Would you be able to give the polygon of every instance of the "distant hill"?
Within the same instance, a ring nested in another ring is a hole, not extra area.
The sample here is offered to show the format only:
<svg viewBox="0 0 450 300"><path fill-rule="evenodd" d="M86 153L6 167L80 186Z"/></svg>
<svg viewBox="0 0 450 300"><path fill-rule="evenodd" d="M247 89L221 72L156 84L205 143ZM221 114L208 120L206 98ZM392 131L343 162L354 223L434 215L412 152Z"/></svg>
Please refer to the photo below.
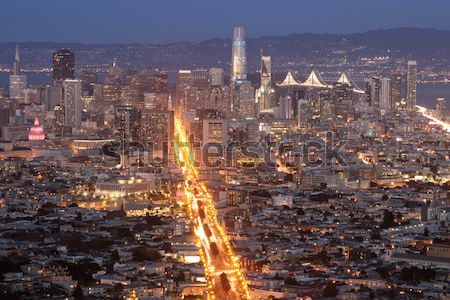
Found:
<svg viewBox="0 0 450 300"><path fill-rule="evenodd" d="M272 56L274 70L297 69L309 68L313 65L324 68L345 63L350 65L359 61L364 57L389 56L392 63L399 59L412 58L419 60L419 66L428 66L440 70L450 70L450 31L430 29L408 28L400 28L385 30L377 30L353 34L315 34L307 33L282 36L265 36L247 39L249 71L253 71L259 68L260 51ZM51 55L54 50L61 47L71 48L76 54L77 67L95 66L105 68L116 57L122 69L142 69L147 66L157 65L170 71L174 71L181 68L188 68L218 66L228 70L231 56L231 39L213 39L200 42L188 42L164 44L94 44L39 42L19 43L22 63L25 67L51 67ZM14 55L15 43L0 43L0 67L11 67Z"/></svg>

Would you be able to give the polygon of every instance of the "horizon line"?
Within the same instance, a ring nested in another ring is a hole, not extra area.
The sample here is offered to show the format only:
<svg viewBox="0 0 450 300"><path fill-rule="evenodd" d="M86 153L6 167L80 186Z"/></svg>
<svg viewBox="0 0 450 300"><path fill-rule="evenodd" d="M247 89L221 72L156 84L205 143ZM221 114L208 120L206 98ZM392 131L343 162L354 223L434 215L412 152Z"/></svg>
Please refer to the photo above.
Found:
<svg viewBox="0 0 450 300"><path fill-rule="evenodd" d="M232 31L229 37L213 37L199 40L183 41L183 40L168 42L111 42L92 42L70 41L4 41L0 41L0 44L28 44L32 43L41 44L49 43L58 44L64 43L68 44L89 45L161 45L179 44L188 43L198 43L207 42L213 40L223 40L232 41ZM324 32L320 33L306 32L295 32L284 34L278 34L254 36L247 36L245 40L250 40L263 38L274 37L286 37L294 35L319 35L342 36L347 36L360 34L364 34L372 32L382 31L403 30L407 29L410 30L429 30L446 32L450 32L450 29L440 29L432 27L424 27L402 26L404 27L381 28L349 33L330 33Z"/></svg>

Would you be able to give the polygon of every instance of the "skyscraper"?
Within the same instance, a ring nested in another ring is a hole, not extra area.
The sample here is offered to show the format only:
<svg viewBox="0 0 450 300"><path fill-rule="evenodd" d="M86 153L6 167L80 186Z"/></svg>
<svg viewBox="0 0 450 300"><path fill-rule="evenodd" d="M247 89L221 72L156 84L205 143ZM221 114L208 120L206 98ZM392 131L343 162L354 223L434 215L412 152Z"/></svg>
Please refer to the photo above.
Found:
<svg viewBox="0 0 450 300"><path fill-rule="evenodd" d="M63 49L59 49L59 50L53 54L53 80L57 80L74 79L75 67L75 60L74 53L69 50L71 49Z"/></svg>
<svg viewBox="0 0 450 300"><path fill-rule="evenodd" d="M111 67L108 71L108 74L105 80L103 90L103 96L105 101L110 102L117 102L120 100L122 91L121 82L121 72L119 68L115 59L114 59L113 63Z"/></svg>
<svg viewBox="0 0 450 300"><path fill-rule="evenodd" d="M80 77L82 82L82 90L83 96L93 96L94 94L94 85L98 83L98 78L97 73L93 70L83 70L81 73Z"/></svg>
<svg viewBox="0 0 450 300"><path fill-rule="evenodd" d="M367 98L369 103L371 107L379 108L380 92L380 78L376 77L373 77L367 81L366 82L366 92Z"/></svg>
<svg viewBox="0 0 450 300"><path fill-rule="evenodd" d="M13 75L19 75L20 73L20 61L19 50L18 45L16 45L16 49L14 62L13 69Z"/></svg>
<svg viewBox="0 0 450 300"><path fill-rule="evenodd" d="M407 63L407 86L406 105L408 110L413 110L415 109L416 101L416 96L417 74L417 61L413 60L409 60Z"/></svg>
<svg viewBox="0 0 450 300"><path fill-rule="evenodd" d="M445 98L441 97L440 97L436 99L436 114L440 117L441 117L445 116L446 112L446 103Z"/></svg>
<svg viewBox="0 0 450 300"><path fill-rule="evenodd" d="M231 83L231 93L232 97L231 102L230 111L233 116L238 117L246 118L254 116L255 103L254 98L254 89L250 81L244 80L239 80Z"/></svg>
<svg viewBox="0 0 450 300"><path fill-rule="evenodd" d="M10 82L9 86L10 92L10 98L15 99L22 99L25 97L24 93L26 88L27 88L27 79L26 75L20 75L21 70L20 67L20 62L19 49L17 45L15 55L13 66L13 75L10 75Z"/></svg>
<svg viewBox="0 0 450 300"><path fill-rule="evenodd" d="M261 56L261 67L260 76L261 74L260 86L256 93L257 101L259 104L258 110L260 111L265 109L269 109L272 105L272 99L273 91L271 87L271 60L270 56Z"/></svg>
<svg viewBox="0 0 450 300"><path fill-rule="evenodd" d="M63 96L61 106L63 112L64 118L64 123L65 127L78 128L81 126L81 80L66 79L63 83Z"/></svg>
<svg viewBox="0 0 450 300"><path fill-rule="evenodd" d="M381 78L380 81L380 106L381 114L385 114L384 113L392 108L391 87L391 79L389 78Z"/></svg>
<svg viewBox="0 0 450 300"><path fill-rule="evenodd" d="M245 36L245 32L244 28L240 26L236 26L234 29L233 41L232 46L232 53L231 74L231 78L233 81L240 80L244 80L247 78L246 61L246 49Z"/></svg>
<svg viewBox="0 0 450 300"><path fill-rule="evenodd" d="M180 113L186 112L188 107L187 99L188 89L190 88L192 81L192 71L190 70L179 70L176 80L176 102L177 112Z"/></svg>
<svg viewBox="0 0 450 300"><path fill-rule="evenodd" d="M402 85L403 77L401 73L400 72L396 72L392 75L391 80L391 87L392 107L398 109L399 109L401 105L402 97Z"/></svg>
<svg viewBox="0 0 450 300"><path fill-rule="evenodd" d="M141 125L140 134L141 138L140 140L145 146L152 158L161 158L165 161L167 161L172 150L171 145L174 135L174 116L173 111L169 110L162 111L160 110L143 110L141 114Z"/></svg>
<svg viewBox="0 0 450 300"><path fill-rule="evenodd" d="M115 122L116 130L115 134L117 140L122 142L124 146L131 142L139 140L139 132L141 119L141 115L139 110L135 107L130 105L120 105L115 107Z"/></svg>
<svg viewBox="0 0 450 300"><path fill-rule="evenodd" d="M209 82L211 86L222 86L224 83L224 70L221 68L210 68L209 71Z"/></svg>

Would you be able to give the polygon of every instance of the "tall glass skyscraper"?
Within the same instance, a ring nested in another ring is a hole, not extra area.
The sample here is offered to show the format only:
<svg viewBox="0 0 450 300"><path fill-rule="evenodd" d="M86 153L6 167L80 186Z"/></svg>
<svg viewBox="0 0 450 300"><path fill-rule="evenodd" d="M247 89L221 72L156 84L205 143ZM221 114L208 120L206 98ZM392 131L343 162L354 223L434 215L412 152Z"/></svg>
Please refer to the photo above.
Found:
<svg viewBox="0 0 450 300"><path fill-rule="evenodd" d="M246 49L245 36L245 32L244 28L240 26L236 26L234 29L233 41L232 46L232 57L231 74L231 78L233 81L240 80L244 80L247 78L246 61Z"/></svg>
<svg viewBox="0 0 450 300"><path fill-rule="evenodd" d="M55 80L74 79L75 67L75 60L74 53L67 49L59 49L57 52L53 53L53 79Z"/></svg>
<svg viewBox="0 0 450 300"><path fill-rule="evenodd" d="M407 63L407 90L406 105L408 110L413 110L415 109L416 101L416 97L417 75L417 61L413 60L409 60Z"/></svg>

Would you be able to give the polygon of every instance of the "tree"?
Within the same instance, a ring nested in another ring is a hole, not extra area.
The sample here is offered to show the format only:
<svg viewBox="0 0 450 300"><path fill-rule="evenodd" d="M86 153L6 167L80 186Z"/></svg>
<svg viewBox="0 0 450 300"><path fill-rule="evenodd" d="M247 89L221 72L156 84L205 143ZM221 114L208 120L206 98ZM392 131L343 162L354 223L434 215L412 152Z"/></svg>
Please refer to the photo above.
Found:
<svg viewBox="0 0 450 300"><path fill-rule="evenodd" d="M120 260L120 256L117 249L114 249L111 253L111 259L113 262L114 263L118 262Z"/></svg>
<svg viewBox="0 0 450 300"><path fill-rule="evenodd" d="M75 291L74 289L73 295L74 299L77 300L83 299L83 291L79 283L76 286Z"/></svg>
<svg viewBox="0 0 450 300"><path fill-rule="evenodd" d="M139 246L133 250L133 261L157 261L161 259L161 255L156 250L150 249L144 246Z"/></svg>
<svg viewBox="0 0 450 300"><path fill-rule="evenodd" d="M381 225L381 229L382 228L386 229L392 227L396 225L395 221L395 217L393 213L390 211L386 209L383 214L383 220Z"/></svg>
<svg viewBox="0 0 450 300"><path fill-rule="evenodd" d="M338 295L338 290L336 284L332 282L328 282L324 290L323 291L323 296L326 297L334 298L335 297Z"/></svg>

